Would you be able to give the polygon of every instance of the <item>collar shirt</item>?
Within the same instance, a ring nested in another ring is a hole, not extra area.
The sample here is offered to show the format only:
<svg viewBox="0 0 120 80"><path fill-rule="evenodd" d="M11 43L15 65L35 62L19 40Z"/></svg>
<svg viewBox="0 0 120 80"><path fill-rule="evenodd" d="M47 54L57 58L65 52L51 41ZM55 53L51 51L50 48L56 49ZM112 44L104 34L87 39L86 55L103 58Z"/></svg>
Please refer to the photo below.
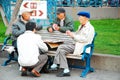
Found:
<svg viewBox="0 0 120 80"><path fill-rule="evenodd" d="M35 65L38 61L38 56L40 55L39 51L40 49L43 53L48 51L48 48L41 38L41 36L37 34L33 33L35 32L30 31L26 31L26 32L18 37L17 41L17 45L19 56L18 57L18 61L21 66L30 66Z"/></svg>
<svg viewBox="0 0 120 80"><path fill-rule="evenodd" d="M80 25L78 30L75 34L74 32L73 38L75 41L75 49L73 54L77 54L75 55L79 54L78 55L82 53L85 45L90 44L92 42L94 35L95 31L94 33L94 29L93 26L89 23L91 22L87 22L80 30L81 25ZM89 53L90 53L90 48L87 48L86 52Z"/></svg>
<svg viewBox="0 0 120 80"><path fill-rule="evenodd" d="M66 19L62 19L61 21L60 19L60 27L63 27L64 25L64 20Z"/></svg>

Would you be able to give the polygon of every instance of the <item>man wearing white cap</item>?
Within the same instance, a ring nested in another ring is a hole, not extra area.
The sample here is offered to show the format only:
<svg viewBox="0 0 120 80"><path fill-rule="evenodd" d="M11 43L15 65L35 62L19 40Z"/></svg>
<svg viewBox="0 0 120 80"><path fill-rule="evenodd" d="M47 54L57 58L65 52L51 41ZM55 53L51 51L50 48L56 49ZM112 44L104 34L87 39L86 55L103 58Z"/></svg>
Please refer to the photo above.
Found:
<svg viewBox="0 0 120 80"><path fill-rule="evenodd" d="M24 10L20 10L19 14L19 18L13 23L12 28L12 38L13 42L12 40L12 46L16 47L15 48L16 53L18 54L17 45L17 38L26 31L26 30L25 26L27 22L35 22L35 20L30 18L32 14L33 13L35 13L31 10L27 9L22 9ZM43 28L42 27L41 25L37 25L37 29L35 30L39 30ZM21 71L21 66L20 69Z"/></svg>
<svg viewBox="0 0 120 80"><path fill-rule="evenodd" d="M13 45L16 49L17 46L16 41L18 36L25 32L26 28L25 30L25 25L30 19L30 17L32 13L32 11L29 11L25 10L27 11L24 10L22 11L21 11L18 19L13 23L12 28L12 33Z"/></svg>
<svg viewBox="0 0 120 80"><path fill-rule="evenodd" d="M12 46L16 47L15 48L15 50L18 56L17 43L17 38L26 31L26 30L25 26L28 21L30 21L30 17L32 13L32 11L31 11L27 9L27 11L25 8L23 11L22 9L19 13L19 15L18 19L15 19L17 20L13 23L12 28L12 38L11 36L12 40ZM21 66L20 69L21 71ZM14 54L13 55L14 57Z"/></svg>
<svg viewBox="0 0 120 80"><path fill-rule="evenodd" d="M32 19L30 18L32 14L33 13L35 12L29 9L22 9L24 10L20 10L19 17L13 24L12 27L12 37L13 41L13 45L16 49L17 44L16 43L17 37L22 34L26 31L25 26L26 23L29 22L35 22L35 19ZM37 25L37 31L42 29L42 25L38 24Z"/></svg>
<svg viewBox="0 0 120 80"><path fill-rule="evenodd" d="M63 44L58 47L57 52L54 59L53 66L52 64L51 69L55 70L58 66L57 64L61 65L60 66L61 69L62 67L62 71L56 75L59 77L70 76L70 71L68 67L67 60L65 55L68 53L73 53L75 55L80 55L83 51L84 46L87 44L91 43L93 39L94 35L94 27L90 24L89 20L90 16L90 13L89 12L81 11L83 12L79 12L77 15L79 16L79 20L81 24L78 29L76 33L72 33L70 30L66 31L66 34L72 38L74 39L75 43L76 44ZM90 49L87 50L90 51Z"/></svg>

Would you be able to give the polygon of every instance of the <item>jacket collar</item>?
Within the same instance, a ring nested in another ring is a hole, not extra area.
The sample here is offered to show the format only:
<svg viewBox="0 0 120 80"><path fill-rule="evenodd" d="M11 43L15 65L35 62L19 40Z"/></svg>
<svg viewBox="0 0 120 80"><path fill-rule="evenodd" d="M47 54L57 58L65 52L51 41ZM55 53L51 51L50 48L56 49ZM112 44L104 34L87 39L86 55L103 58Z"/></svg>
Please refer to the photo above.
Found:
<svg viewBox="0 0 120 80"><path fill-rule="evenodd" d="M29 21L25 21L21 16L20 19L19 19L21 23L25 24Z"/></svg>
<svg viewBox="0 0 120 80"><path fill-rule="evenodd" d="M86 26L90 24L89 20L84 26Z"/></svg>

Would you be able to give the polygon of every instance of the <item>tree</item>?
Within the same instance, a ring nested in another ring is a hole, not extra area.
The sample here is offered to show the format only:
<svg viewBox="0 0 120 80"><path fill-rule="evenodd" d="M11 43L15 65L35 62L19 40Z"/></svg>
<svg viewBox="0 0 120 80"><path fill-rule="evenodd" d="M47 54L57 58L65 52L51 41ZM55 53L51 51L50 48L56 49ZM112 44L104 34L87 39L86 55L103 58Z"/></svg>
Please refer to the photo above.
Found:
<svg viewBox="0 0 120 80"><path fill-rule="evenodd" d="M10 22L9 23L5 34L7 35L11 34L12 30L11 25L12 27L13 22L16 20L18 13L20 9L21 3L22 5L23 0L19 0L15 1L17 2L13 11Z"/></svg>

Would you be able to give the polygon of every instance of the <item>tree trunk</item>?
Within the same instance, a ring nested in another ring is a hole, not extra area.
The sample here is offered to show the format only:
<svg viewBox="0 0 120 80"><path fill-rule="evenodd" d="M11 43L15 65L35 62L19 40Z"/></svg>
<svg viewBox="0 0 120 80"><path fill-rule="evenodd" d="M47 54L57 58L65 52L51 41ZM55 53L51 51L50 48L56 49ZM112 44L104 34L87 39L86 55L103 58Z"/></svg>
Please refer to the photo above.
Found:
<svg viewBox="0 0 120 80"><path fill-rule="evenodd" d="M21 3L22 5L23 0L17 0L16 3L16 5L12 14L11 19L8 25L5 35L7 35L11 34L12 30L12 28L11 28L13 23L16 19L19 11L20 9Z"/></svg>

